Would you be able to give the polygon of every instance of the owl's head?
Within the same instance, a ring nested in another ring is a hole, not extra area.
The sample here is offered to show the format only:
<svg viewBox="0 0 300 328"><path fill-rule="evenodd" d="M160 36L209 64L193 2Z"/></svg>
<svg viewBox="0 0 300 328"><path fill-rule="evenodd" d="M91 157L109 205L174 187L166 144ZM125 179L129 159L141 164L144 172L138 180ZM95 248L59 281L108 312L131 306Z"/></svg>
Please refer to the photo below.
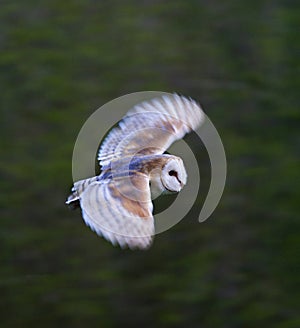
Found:
<svg viewBox="0 0 300 328"><path fill-rule="evenodd" d="M180 158L173 156L166 163L162 169L161 178L162 183L164 187L167 191L174 192L179 192L187 182L187 175L183 162Z"/></svg>

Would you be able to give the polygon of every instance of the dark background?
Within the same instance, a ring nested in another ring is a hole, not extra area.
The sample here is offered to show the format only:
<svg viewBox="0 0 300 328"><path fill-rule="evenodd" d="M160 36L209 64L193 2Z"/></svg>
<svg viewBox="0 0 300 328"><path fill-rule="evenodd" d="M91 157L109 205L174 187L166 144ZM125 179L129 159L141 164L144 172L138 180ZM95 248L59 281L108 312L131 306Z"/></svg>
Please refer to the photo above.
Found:
<svg viewBox="0 0 300 328"><path fill-rule="evenodd" d="M299 303L299 80L299 8L296 1L91 1L26 0L1 2L0 20L1 150L0 311L2 327L258 327L295 328L300 326L300 319L297 312ZM153 247L148 252L134 252L115 248L85 227L79 212L69 211L63 203L72 183L71 166L73 146L81 126L96 108L121 95L143 90L174 91L194 98L200 102L222 137L228 160L228 175L226 188L220 204L210 219L200 225L195 216L190 215L170 230L156 237Z"/></svg>

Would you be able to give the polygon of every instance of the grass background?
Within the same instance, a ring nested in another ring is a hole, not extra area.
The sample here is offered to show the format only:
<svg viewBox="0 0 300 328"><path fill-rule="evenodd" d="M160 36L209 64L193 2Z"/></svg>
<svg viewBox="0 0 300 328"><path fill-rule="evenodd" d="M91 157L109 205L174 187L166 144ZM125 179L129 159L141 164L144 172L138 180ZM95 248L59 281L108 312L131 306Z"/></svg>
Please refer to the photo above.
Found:
<svg viewBox="0 0 300 328"><path fill-rule="evenodd" d="M296 1L169 1L111 1L73 0L66 2L53 0L35 1L1 2L0 29L1 140L0 185L1 226L0 235L0 310L2 327L133 327L262 327L299 328L299 117L299 6ZM147 252L132 252L115 248L92 233L84 226L79 211L71 212L63 205L72 182L71 163L73 146L81 126L94 110L112 99L128 93L146 90L176 91L200 101L222 138L228 159L228 175L226 188L220 204L210 219L200 226L193 214L187 217L172 229L156 237L153 247Z"/></svg>

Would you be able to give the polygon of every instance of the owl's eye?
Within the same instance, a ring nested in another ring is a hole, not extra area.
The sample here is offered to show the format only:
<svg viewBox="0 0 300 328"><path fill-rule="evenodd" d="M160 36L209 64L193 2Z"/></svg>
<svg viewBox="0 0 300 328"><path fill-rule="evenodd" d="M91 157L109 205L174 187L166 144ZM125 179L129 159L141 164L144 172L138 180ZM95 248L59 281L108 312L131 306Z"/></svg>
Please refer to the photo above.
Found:
<svg viewBox="0 0 300 328"><path fill-rule="evenodd" d="M177 177L177 172L173 170L172 170L167 173L171 176L173 176Z"/></svg>

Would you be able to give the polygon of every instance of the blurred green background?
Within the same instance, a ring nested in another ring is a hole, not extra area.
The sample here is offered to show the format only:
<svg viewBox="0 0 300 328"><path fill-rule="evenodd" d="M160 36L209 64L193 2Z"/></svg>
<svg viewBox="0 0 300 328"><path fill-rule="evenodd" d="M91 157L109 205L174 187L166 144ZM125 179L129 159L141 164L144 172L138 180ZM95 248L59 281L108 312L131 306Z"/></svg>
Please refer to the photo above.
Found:
<svg viewBox="0 0 300 328"><path fill-rule="evenodd" d="M1 327L205 327L300 327L299 311L299 117L299 6L296 1L109 1L75 0L64 2L55 0L27 1L2 1L0 14L1 156L0 305ZM196 215L190 215L170 230L156 237L153 247L148 252L134 252L115 248L85 227L79 211L70 211L63 204L72 182L71 165L73 146L81 126L96 108L121 95L143 90L175 91L194 98L200 102L222 137L228 160L228 175L226 188L220 204L210 219L199 225Z"/></svg>

